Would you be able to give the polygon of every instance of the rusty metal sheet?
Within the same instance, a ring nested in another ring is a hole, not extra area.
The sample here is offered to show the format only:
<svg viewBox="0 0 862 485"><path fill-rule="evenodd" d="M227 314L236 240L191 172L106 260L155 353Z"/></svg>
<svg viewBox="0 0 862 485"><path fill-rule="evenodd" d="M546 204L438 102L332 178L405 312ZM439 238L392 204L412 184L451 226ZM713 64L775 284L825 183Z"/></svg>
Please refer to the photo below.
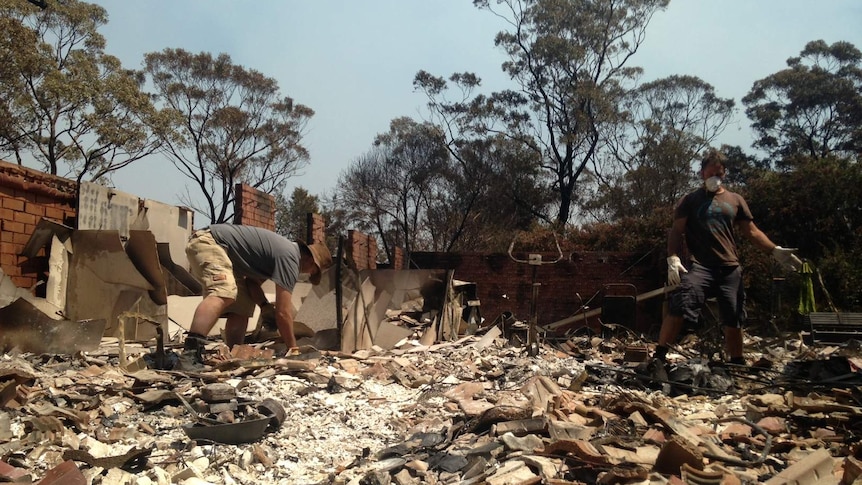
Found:
<svg viewBox="0 0 862 485"><path fill-rule="evenodd" d="M67 243L73 228L47 219L41 218L25 246L21 254L29 258L36 257L39 251L49 243L55 235L62 243Z"/></svg>
<svg viewBox="0 0 862 485"><path fill-rule="evenodd" d="M73 273L77 271L85 271L90 276L95 277L105 283L123 285L148 291L153 289L152 285L139 273L126 254L118 232L113 230L78 230L73 233L72 238L73 255L72 262Z"/></svg>
<svg viewBox="0 0 862 485"><path fill-rule="evenodd" d="M162 272L157 251L157 244L154 236L151 232L143 230L130 230L129 239L125 247L126 252L130 260L140 273L154 288L148 292L151 299L158 305L167 305L166 281Z"/></svg>
<svg viewBox="0 0 862 485"><path fill-rule="evenodd" d="M50 318L24 299L19 299L0 309L0 351L6 352L14 348L38 354L71 354L78 351L89 351L98 348L107 322L103 319L74 321L68 320L57 320Z"/></svg>
<svg viewBox="0 0 862 485"><path fill-rule="evenodd" d="M173 294L181 296L201 295L202 291L202 287L199 281L194 278L187 268L178 264L173 260L171 250L172 246L168 243L157 243L157 252L160 264L178 282L172 286L169 281L168 294Z"/></svg>

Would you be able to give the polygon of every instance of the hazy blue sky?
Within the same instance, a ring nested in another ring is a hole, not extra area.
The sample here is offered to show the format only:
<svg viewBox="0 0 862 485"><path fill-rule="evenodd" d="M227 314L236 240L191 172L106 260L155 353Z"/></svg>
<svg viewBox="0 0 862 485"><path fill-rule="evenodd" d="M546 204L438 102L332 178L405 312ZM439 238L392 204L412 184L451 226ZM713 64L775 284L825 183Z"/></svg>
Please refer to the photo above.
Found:
<svg viewBox="0 0 862 485"><path fill-rule="evenodd" d="M127 68L140 68L145 53L172 47L194 52L227 53L235 63L277 79L283 94L315 110L304 141L312 157L303 175L288 181L287 196L298 184L316 195L332 189L341 170L369 149L375 134L388 131L389 121L400 116L423 117L425 98L411 88L414 74L421 69L446 77L453 72L471 71L482 77L485 92L510 86L499 69L504 56L493 46L494 34L503 27L498 18L472 6L472 0L271 0L255 1L197 0L94 0L108 11L109 22L101 31L107 40L107 52L119 57ZM718 95L737 101L737 117L719 141L750 147L751 135L740 101L755 81L784 68L787 57L797 56L809 40L822 39L829 43L845 39L862 49L862 0L672 0L667 10L654 16L641 50L631 61L645 70L642 82L674 74L695 75L714 86ZM175 205L187 181L166 161L148 160L126 168L113 178L117 189Z"/></svg>

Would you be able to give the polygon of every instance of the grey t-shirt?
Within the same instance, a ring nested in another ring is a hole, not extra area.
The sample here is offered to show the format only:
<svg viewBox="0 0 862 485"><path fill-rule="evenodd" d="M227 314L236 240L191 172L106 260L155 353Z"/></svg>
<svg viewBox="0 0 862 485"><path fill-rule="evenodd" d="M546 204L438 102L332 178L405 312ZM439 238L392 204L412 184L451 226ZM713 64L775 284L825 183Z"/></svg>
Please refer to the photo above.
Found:
<svg viewBox="0 0 862 485"><path fill-rule="evenodd" d="M234 266L234 271L239 275L261 280L270 279L278 285L292 292L299 274L300 256L300 249L297 243L266 229L250 226L226 224L216 224L209 227L214 240L225 248Z"/></svg>

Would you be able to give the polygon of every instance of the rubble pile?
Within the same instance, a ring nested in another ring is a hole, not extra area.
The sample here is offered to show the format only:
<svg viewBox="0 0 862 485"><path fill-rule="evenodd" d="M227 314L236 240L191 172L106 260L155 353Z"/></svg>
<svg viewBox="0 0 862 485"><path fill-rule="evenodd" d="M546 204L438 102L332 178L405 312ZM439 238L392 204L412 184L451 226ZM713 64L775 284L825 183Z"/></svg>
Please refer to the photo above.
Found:
<svg viewBox="0 0 862 485"><path fill-rule="evenodd" d="M409 339L393 350L376 349L349 354L304 348L301 354L274 359L272 352L257 346L242 346L229 353L222 347L210 349L207 369L199 372L161 371L119 364L117 346L103 345L98 352L68 356L6 354L0 357L0 481L23 483L162 484L440 484L721 483L853 483L862 473L858 443L862 425L862 391L858 370L862 361L851 347L808 348L799 340L747 340L747 356L753 367L720 366L693 352L691 341L669 355L674 363L667 382L658 381L647 372L649 345L632 334L570 336L559 341L545 341L535 357L501 337L494 327L485 333L427 347Z"/></svg>

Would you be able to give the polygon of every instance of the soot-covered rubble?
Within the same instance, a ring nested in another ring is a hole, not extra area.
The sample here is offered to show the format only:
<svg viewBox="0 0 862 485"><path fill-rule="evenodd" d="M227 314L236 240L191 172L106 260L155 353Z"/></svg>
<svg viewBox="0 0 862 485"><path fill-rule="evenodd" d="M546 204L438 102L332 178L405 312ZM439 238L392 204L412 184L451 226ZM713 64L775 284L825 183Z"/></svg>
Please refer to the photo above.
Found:
<svg viewBox="0 0 862 485"><path fill-rule="evenodd" d="M19 483L156 484L446 484L715 483L853 483L862 473L858 441L862 428L862 390L858 369L862 362L853 346L811 348L789 335L772 339L748 338L745 355L754 367L721 366L699 359L701 342L688 338L669 355L675 365L667 383L650 378L645 359L652 346L631 333L574 335L543 343L536 357L508 341L493 326L476 335L425 347L410 339L391 350L375 349L348 354L304 348L301 354L276 359L264 345L240 346L231 355L220 343L211 343L207 370L195 372L124 369L117 365L118 346L105 344L96 352L69 357L8 353L0 358L0 480ZM193 432L227 424L226 431L192 439ZM248 438L244 425L263 420L267 428ZM150 349L136 349L145 358Z"/></svg>

